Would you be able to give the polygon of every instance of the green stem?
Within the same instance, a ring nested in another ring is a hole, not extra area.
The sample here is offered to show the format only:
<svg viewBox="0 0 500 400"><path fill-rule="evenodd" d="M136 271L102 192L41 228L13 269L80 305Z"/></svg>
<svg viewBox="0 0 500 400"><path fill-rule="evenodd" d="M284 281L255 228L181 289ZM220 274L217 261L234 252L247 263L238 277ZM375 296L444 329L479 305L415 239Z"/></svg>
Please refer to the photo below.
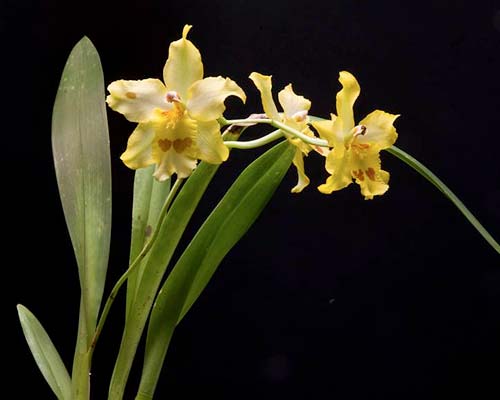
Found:
<svg viewBox="0 0 500 400"><path fill-rule="evenodd" d="M73 384L73 391L72 400L90 400L90 362L89 353L82 352L82 353L77 354L78 363L78 367L74 371L72 378Z"/></svg>
<svg viewBox="0 0 500 400"><path fill-rule="evenodd" d="M306 135L303 133L290 127L283 123L275 120L271 120L271 125L284 131L300 139L304 142L316 146L325 147L329 147L328 143L326 140L314 137L314 138Z"/></svg>
<svg viewBox="0 0 500 400"><path fill-rule="evenodd" d="M75 350L72 373L71 375L72 389L72 400L90 400L90 381L89 376L90 370L90 366L88 362L88 356L89 342L91 335L89 329L86 325L85 313L83 312L84 306L84 300L82 295L80 302L80 308L77 344Z"/></svg>
<svg viewBox="0 0 500 400"><path fill-rule="evenodd" d="M296 137L309 144L316 146L325 147L329 147L327 140L308 136L301 132L279 121L271 119L236 119L230 120L222 119L224 120L219 119L219 123L223 125L233 124L237 125L252 124L267 124L279 129Z"/></svg>
<svg viewBox="0 0 500 400"><path fill-rule="evenodd" d="M274 141L284 136L283 135L282 130L278 129L258 139L249 141L225 141L224 143L227 147L231 148L244 149L251 149L259 147L265 145Z"/></svg>
<svg viewBox="0 0 500 400"><path fill-rule="evenodd" d="M176 194L182 184L183 180L178 178L172 187L164 204L160 212L158 222L150 240L146 244L142 250L122 276L119 279L111 291L106 302L97 326L88 352L89 356L89 367L91 364L92 356L96 345L101 333L111 307L121 286L122 286L130 275L145 257L151 248L158 235L159 229Z"/></svg>
<svg viewBox="0 0 500 400"><path fill-rule="evenodd" d="M393 155L414 169L430 182L456 206L467 219L489 244L500 254L500 246L484 227L482 225L467 208L463 203L439 178L426 167L412 156L395 146L385 149Z"/></svg>
<svg viewBox="0 0 500 400"><path fill-rule="evenodd" d="M221 126L232 125L240 125L244 126L248 124L257 124L261 123L266 124L271 124L272 120L271 119L259 118L254 118L234 119L228 120L223 117L219 117L218 121Z"/></svg>

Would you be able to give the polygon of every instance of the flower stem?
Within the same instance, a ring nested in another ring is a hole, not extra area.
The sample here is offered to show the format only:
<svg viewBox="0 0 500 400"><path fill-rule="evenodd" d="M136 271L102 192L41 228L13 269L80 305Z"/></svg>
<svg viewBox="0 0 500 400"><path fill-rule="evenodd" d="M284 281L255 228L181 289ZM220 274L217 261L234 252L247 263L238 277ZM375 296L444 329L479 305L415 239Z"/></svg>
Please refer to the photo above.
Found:
<svg viewBox="0 0 500 400"><path fill-rule="evenodd" d="M252 118L234 119L228 120L223 117L219 117L218 121L221 126L232 125L232 124L237 125L242 125L242 126L250 124L259 124L257 123L271 124L272 120L271 119L261 118Z"/></svg>
<svg viewBox="0 0 500 400"><path fill-rule="evenodd" d="M283 135L282 130L278 129L258 139L249 141L227 141L223 143L229 148L246 149L251 149L259 147L265 145L274 141L284 136Z"/></svg>
<svg viewBox="0 0 500 400"><path fill-rule="evenodd" d="M98 323L88 352L89 359L88 363L90 368L93 353L112 305L120 288L130 275L145 257L151 248L155 240L158 235L159 229L163 222L170 206L183 181L183 178L178 178L172 187L160 212L158 222L150 240L149 240L141 251L128 268L115 284L109 295Z"/></svg>
<svg viewBox="0 0 500 400"><path fill-rule="evenodd" d="M323 139L310 137L299 131L279 121L271 119L250 119L235 119L229 120L223 119L219 119L219 124L220 122L223 126L230 124L238 125L253 124L267 124L279 129L289 134L298 138L304 142L316 146L325 147L329 147L328 142Z"/></svg>
<svg viewBox="0 0 500 400"><path fill-rule="evenodd" d="M270 124L275 127L280 129L298 138L304 142L316 146L325 147L329 147L328 142L323 139L310 137L299 131L292 128L281 122L275 120L271 120Z"/></svg>

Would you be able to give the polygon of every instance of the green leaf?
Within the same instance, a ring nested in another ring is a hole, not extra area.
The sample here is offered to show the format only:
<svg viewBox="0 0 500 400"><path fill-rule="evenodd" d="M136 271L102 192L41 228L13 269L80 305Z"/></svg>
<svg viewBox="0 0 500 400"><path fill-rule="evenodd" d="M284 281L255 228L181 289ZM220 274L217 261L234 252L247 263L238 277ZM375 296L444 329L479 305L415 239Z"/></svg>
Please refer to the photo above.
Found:
<svg viewBox="0 0 500 400"><path fill-rule="evenodd" d="M65 217L78 265L80 281L85 302L87 322L92 328L95 324L103 290L108 261L111 226L111 176L109 138L105 104L104 81L102 69L97 51L88 38L83 38L72 50L64 69L54 105L52 123L52 144L55 167L61 200Z"/></svg>
<svg viewBox="0 0 500 400"><path fill-rule="evenodd" d="M45 379L58 399L71 400L71 380L67 370L60 356L47 333L35 316L25 307L19 304L17 308L20 321L25 337L37 364Z"/></svg>
<svg viewBox="0 0 500 400"><path fill-rule="evenodd" d="M407 153L395 146L393 146L385 150L387 151L414 169L437 188L442 194L450 200L481 235L496 252L500 254L500 245L490 234L467 208L464 204L449 188L449 187L425 166L413 157Z"/></svg>
<svg viewBox="0 0 500 400"><path fill-rule="evenodd" d="M127 318L119 352L111 380L109 391L109 400L122 400L125 387L141 336L151 309L155 296L172 255L190 219L209 183L220 166L201 162L186 182L173 203L164 221L159 227L158 235L149 252L142 270L142 278L137 286L134 301Z"/></svg>
<svg viewBox="0 0 500 400"><path fill-rule="evenodd" d="M143 248L151 234L156 228L160 211L167 197L170 190L171 181L159 182L153 178L153 174L155 166L153 165L147 168L139 169L135 173L133 203L132 220L132 229L130 259L130 264L134 261ZM145 261L128 277L127 283L126 316L128 314L134 300L137 287L137 283L142 275L142 271Z"/></svg>
<svg viewBox="0 0 500 400"><path fill-rule="evenodd" d="M146 397L153 395L170 340L176 325L198 297L205 287L223 258L247 231L259 215L270 199L289 168L296 150L294 146L285 141L265 153L245 169L207 219L180 258L159 293L151 314L146 345L146 353L139 394Z"/></svg>
<svg viewBox="0 0 500 400"><path fill-rule="evenodd" d="M79 330L73 370L73 381L81 379L81 385L88 380L88 371L79 367L86 363L85 358L96 324L99 309L102 298L108 261L111 226L111 177L109 139L106 113L103 72L97 51L88 38L84 37L73 49L68 59L62 75L53 110L52 125L52 142L54 161L60 196L78 267L81 291ZM81 389L76 389L75 397L80 395Z"/></svg>

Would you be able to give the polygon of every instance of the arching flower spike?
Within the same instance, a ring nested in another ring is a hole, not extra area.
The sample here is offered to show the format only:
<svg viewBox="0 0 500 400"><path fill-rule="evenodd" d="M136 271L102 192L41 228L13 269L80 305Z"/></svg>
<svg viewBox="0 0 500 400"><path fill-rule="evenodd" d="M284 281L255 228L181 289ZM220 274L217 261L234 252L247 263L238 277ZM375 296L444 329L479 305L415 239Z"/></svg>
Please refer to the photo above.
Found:
<svg viewBox="0 0 500 400"><path fill-rule="evenodd" d="M272 96L272 77L253 72L250 76L250 78L260 92L264 111L268 118L282 122L294 129L299 131L309 136L314 137L313 133L308 126L308 112L311 106L311 102L307 99L294 93L291 83L278 93L279 102L282 107L284 112L280 114L277 109ZM300 192L311 182L305 173L304 167L303 156L308 154L312 147L299 139L286 134L288 140L297 147L293 162L296 167L298 175L298 184L290 190L294 193Z"/></svg>
<svg viewBox="0 0 500 400"><path fill-rule="evenodd" d="M245 93L235 82L228 78L216 77L203 78L203 67L200 52L187 37L191 25L185 25L182 38L170 44L168 58L163 71L164 83L157 79L115 81L108 86L109 95L106 100L112 109L121 113L130 121L139 123L129 139L126 151L121 155L121 159L129 168L136 169L156 164L154 175L157 180L163 181L175 174L181 178L189 176L199 160L214 164L219 164L227 159L229 152L222 139L217 118L221 117L225 109L224 102L227 97L233 95L238 97L244 102L246 98Z"/></svg>
<svg viewBox="0 0 500 400"><path fill-rule="evenodd" d="M323 121L315 121L311 123L322 138L326 139L333 149L326 157L326 169L331 175L324 184L317 187L321 192L327 194L345 187L352 183L353 179L360 186L362 195L367 199L371 199L375 196L384 194L388 189L389 173L381 169L380 151L393 145L397 138L397 133L393 124L398 115L391 114L378 110L372 112L355 126L353 114L353 105L360 92L360 87L354 76L347 72L341 71L339 80L343 87L337 94L336 101L337 116L331 114L331 120Z"/></svg>

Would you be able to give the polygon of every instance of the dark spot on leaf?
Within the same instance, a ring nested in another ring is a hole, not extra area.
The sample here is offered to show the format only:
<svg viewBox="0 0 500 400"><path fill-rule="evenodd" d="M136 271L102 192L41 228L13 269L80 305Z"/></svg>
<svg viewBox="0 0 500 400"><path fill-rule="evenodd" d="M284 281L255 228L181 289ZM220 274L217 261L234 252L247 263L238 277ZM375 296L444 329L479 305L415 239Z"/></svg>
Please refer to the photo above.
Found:
<svg viewBox="0 0 500 400"><path fill-rule="evenodd" d="M151 225L147 225L146 229L145 230L145 236L147 237L151 236L152 232L152 228Z"/></svg>

